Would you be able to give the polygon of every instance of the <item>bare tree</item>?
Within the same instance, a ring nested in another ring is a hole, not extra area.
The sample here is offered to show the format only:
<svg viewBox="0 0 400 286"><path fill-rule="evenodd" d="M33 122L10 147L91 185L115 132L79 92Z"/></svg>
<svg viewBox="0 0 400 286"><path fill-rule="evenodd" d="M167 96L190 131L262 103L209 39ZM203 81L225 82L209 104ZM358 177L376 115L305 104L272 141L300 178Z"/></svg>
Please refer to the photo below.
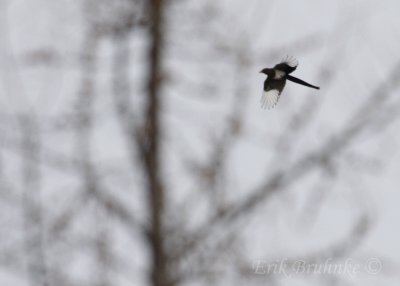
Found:
<svg viewBox="0 0 400 286"><path fill-rule="evenodd" d="M0 241L0 267L13 275L23 277L29 285L141 285L166 286L211 284L216 285L279 284L283 276L266 275L262 279L254 273L254 262L261 257L265 264L284 258L290 266L300 261L319 263L329 259L341 260L356 250L373 226L374 216L367 207L348 217L348 228L338 229L342 236L316 248L303 248L295 253L271 253L272 244L256 245L251 238L266 239L274 235L269 218L282 216L283 211L300 222L310 216L317 219L325 199L338 186L347 186L343 174L360 179L367 167L352 168L356 161L385 163L385 157L372 152L366 155L354 147L366 138L379 139L397 121L400 102L394 95L400 81L400 62L387 69L387 77L374 83L375 89L360 91L361 100L354 103L343 124L327 129L324 135L317 136L320 122L325 123L323 103L330 91L336 92L341 71L351 78L342 68L350 61L343 48L348 40L349 18L340 19L331 34L317 33L298 34L287 44L262 43L255 41L266 36L255 19L265 19L263 5L236 3L229 5L216 1L193 1L87 0L75 10L82 14L79 49L65 55L46 47L21 55L14 53L9 40L0 44L0 54L8 69L2 70L3 88L8 98L18 97L21 111L1 109L0 162L1 204L19 211L12 217L23 222L15 225L0 223L6 234ZM283 51L295 51L300 56L321 52L327 43L332 45L320 62L311 56L321 93L306 93L307 100L297 99L289 88L286 93L295 103L283 102L276 113L258 113L253 103L258 101L253 75L264 65L279 59ZM21 88L24 81L36 80L23 77L23 71L31 69L38 73L40 68L71 73L69 96L64 96L62 107L54 114L47 113L44 106L35 107L28 102L29 92ZM299 212L276 201L297 200L297 195L306 199ZM340 278L321 275L318 282L330 285L341 282ZM318 141L310 145L305 133L318 137ZM6 18L2 15L3 31L9 31ZM252 17L237 17L239 11Z"/></svg>

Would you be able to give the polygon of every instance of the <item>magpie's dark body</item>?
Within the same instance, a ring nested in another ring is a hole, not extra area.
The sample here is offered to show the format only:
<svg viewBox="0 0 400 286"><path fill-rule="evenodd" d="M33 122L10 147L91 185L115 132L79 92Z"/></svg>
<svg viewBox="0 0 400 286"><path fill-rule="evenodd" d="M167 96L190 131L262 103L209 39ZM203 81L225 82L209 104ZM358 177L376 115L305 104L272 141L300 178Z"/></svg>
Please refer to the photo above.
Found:
<svg viewBox="0 0 400 286"><path fill-rule="evenodd" d="M298 78L288 75L297 69L298 63L296 59L291 57L285 59L280 63L276 65L272 68L265 68L259 72L263 73L268 76L264 83L264 90L263 95L261 99L261 104L263 108L270 108L274 107L277 103L279 99L281 93L285 85L287 80L315 89L319 89L319 87L310 84Z"/></svg>

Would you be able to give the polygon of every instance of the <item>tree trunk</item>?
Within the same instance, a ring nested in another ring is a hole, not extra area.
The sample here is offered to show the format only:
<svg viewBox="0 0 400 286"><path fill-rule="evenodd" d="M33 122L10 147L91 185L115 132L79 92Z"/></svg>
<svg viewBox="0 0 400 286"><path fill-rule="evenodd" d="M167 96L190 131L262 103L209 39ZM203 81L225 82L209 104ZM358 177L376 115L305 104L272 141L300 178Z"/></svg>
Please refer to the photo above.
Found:
<svg viewBox="0 0 400 286"><path fill-rule="evenodd" d="M147 86L147 101L144 136L142 143L142 147L144 158L144 165L147 178L148 198L148 202L150 214L150 225L149 229L150 245L152 261L150 277L151 284L154 286L163 286L170 285L167 264L167 257L164 246L163 228L164 198L164 186L161 179L160 170L161 163L160 156L160 113L159 109L160 105L161 73L161 54L163 47L162 35L163 9L163 0L153 0L149 2L149 12L150 28L149 33L150 45L148 57L149 63L149 70Z"/></svg>

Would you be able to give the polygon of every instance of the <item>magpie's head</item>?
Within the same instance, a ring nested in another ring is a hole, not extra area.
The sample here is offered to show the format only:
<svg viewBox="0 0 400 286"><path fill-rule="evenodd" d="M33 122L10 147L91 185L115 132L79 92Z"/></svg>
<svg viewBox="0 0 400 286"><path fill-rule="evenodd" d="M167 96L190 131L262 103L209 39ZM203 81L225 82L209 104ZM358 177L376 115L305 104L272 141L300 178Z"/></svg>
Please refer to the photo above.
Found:
<svg viewBox="0 0 400 286"><path fill-rule="evenodd" d="M269 68L265 68L261 70L260 73L263 73L267 75L272 75L273 71L274 70Z"/></svg>

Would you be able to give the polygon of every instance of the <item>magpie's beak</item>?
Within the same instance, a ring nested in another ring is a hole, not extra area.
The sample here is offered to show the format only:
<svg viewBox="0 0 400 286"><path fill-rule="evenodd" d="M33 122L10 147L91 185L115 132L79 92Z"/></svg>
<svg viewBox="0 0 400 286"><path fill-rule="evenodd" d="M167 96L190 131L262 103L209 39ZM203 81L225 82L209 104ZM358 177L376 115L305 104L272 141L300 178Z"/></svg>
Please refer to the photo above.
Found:
<svg viewBox="0 0 400 286"><path fill-rule="evenodd" d="M258 73L263 73L263 70L262 70Z"/></svg>

